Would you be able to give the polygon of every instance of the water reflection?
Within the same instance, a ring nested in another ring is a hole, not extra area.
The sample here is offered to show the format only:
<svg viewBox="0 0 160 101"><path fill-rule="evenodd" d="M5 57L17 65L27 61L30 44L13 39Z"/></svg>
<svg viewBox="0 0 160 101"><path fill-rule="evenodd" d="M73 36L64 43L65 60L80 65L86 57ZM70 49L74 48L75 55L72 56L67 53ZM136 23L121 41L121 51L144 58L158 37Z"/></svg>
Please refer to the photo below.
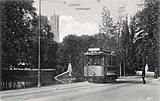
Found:
<svg viewBox="0 0 160 101"><path fill-rule="evenodd" d="M76 78L75 78L69 77L71 78L62 78L54 79L57 81L62 84L71 83L72 83L76 82Z"/></svg>
<svg viewBox="0 0 160 101"><path fill-rule="evenodd" d="M36 70L17 70L3 71L3 75L5 77L3 77L4 79L2 83L2 88L3 90L18 89L24 88L35 87L37 86L38 77L37 76L38 69L34 69ZM62 84L78 82L82 81L82 80L72 77L72 66L70 62L68 65L68 69L67 71L60 74L56 76L55 77L56 71L57 70L51 70L45 69L47 70L42 70L42 76L41 80L42 82L42 86L53 85Z"/></svg>
<svg viewBox="0 0 160 101"><path fill-rule="evenodd" d="M26 88L33 87L34 86L32 82L26 81L18 81L14 82L10 81L12 82L3 82L2 85L3 90L16 89Z"/></svg>
<svg viewBox="0 0 160 101"><path fill-rule="evenodd" d="M27 81L17 81L15 82L3 82L2 85L3 90L20 89L21 89L33 87L37 87L37 82ZM81 82L79 79L75 78L62 78L55 80L56 79L50 80L47 82L43 82L43 85L42 86L52 85L63 84L73 83L77 82Z"/></svg>

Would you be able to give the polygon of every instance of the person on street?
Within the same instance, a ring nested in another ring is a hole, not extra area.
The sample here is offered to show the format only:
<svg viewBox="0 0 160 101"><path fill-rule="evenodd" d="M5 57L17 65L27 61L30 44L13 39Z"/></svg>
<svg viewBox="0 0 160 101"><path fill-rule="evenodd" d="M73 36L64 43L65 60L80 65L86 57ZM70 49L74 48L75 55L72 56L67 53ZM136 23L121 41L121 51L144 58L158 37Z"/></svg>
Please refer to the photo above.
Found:
<svg viewBox="0 0 160 101"><path fill-rule="evenodd" d="M155 67L154 74L154 78L157 78L157 71L158 73L157 67Z"/></svg>
<svg viewBox="0 0 160 101"><path fill-rule="evenodd" d="M145 77L146 72L145 74L146 71L145 70L145 66L143 66L142 69L142 74L143 84L146 84Z"/></svg>

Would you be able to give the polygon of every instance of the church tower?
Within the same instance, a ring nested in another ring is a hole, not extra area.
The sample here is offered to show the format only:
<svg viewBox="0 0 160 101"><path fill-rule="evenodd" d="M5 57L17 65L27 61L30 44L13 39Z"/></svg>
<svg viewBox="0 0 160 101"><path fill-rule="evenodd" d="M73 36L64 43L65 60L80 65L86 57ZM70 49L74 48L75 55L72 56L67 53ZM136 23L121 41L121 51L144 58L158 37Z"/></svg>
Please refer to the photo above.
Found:
<svg viewBox="0 0 160 101"><path fill-rule="evenodd" d="M59 42L59 15L57 14L56 16L55 12L52 16L51 14L50 23L51 27L51 31L54 35L54 41Z"/></svg>

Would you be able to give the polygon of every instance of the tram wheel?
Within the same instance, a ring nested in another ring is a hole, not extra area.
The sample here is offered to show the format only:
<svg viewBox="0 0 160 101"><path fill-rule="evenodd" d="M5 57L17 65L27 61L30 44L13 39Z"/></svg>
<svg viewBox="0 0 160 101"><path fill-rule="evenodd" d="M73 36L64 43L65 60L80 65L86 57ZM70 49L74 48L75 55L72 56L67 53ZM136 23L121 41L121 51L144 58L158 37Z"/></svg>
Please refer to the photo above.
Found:
<svg viewBox="0 0 160 101"><path fill-rule="evenodd" d="M116 75L112 76L111 77L111 81L114 82L115 82L117 77L116 76Z"/></svg>
<svg viewBox="0 0 160 101"><path fill-rule="evenodd" d="M112 75L111 76L107 76L104 80L103 82L105 83L114 82L116 81L116 76Z"/></svg>

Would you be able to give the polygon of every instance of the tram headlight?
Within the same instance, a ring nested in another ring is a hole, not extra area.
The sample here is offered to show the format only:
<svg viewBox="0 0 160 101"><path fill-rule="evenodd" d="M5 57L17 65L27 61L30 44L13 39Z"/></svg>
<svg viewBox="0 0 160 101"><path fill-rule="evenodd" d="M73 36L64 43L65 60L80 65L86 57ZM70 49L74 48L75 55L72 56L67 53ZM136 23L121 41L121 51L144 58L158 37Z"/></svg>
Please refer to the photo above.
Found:
<svg viewBox="0 0 160 101"><path fill-rule="evenodd" d="M92 75L95 75L94 71L93 73L92 71Z"/></svg>

